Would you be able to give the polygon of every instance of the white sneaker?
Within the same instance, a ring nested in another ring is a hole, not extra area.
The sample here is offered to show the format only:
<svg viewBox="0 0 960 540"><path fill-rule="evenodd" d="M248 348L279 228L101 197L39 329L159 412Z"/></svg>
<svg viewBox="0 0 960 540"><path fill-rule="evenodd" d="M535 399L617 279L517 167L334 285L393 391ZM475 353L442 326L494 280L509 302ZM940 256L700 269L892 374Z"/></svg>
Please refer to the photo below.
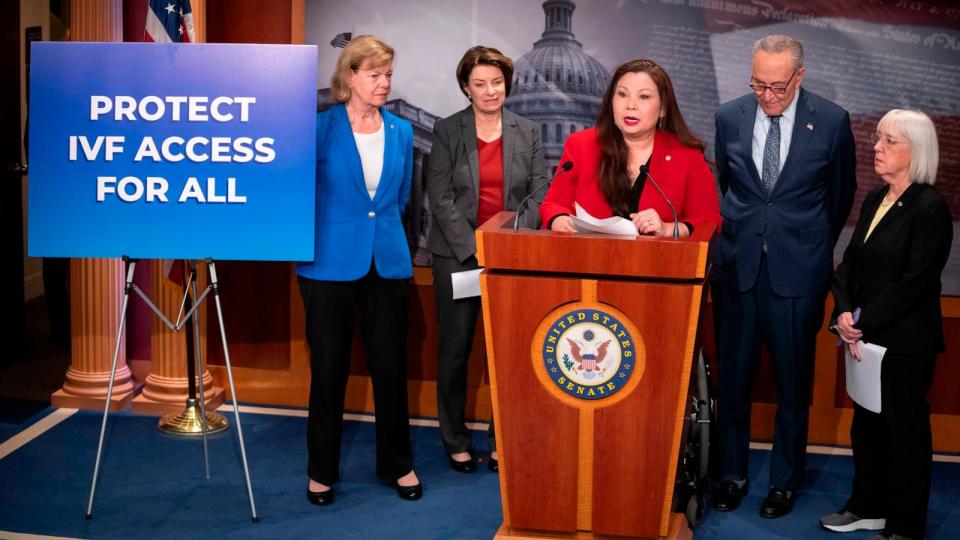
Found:
<svg viewBox="0 0 960 540"><path fill-rule="evenodd" d="M882 530L885 526L885 518L862 518L848 511L844 510L840 512L826 516L820 519L820 525L825 529L836 532L849 532L861 530Z"/></svg>

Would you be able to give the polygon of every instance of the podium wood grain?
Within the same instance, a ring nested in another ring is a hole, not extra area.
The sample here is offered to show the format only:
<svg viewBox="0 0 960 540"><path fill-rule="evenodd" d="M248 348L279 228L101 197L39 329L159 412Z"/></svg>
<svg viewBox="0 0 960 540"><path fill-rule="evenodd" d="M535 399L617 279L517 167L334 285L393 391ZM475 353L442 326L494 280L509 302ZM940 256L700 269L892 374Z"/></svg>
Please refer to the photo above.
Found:
<svg viewBox="0 0 960 540"><path fill-rule="evenodd" d="M566 235L544 231L511 231L508 226L512 214L500 213L481 227L478 233L479 260L486 269L481 277L488 358L498 439L504 524L497 536L516 537L600 538L608 536L681 537L690 530L677 526L672 509L675 476L702 298L709 227L698 228L699 236L682 240ZM567 395L553 384L543 367L542 344L548 323L581 305L610 311L628 327L636 348L634 374L614 396L596 400L580 400Z"/></svg>

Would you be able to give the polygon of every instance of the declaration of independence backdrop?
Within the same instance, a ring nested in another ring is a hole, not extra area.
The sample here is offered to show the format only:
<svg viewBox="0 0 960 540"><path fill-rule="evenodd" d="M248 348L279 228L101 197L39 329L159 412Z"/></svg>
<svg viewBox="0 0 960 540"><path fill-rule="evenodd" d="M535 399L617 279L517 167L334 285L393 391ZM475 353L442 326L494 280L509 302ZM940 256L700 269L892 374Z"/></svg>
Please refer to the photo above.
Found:
<svg viewBox="0 0 960 540"><path fill-rule="evenodd" d="M550 168L555 167L568 133L593 125L600 98L611 73L619 63L642 57L654 59L670 73L685 117L691 128L707 145L708 159L713 156L713 114L718 104L749 92L751 43L766 34L781 33L800 38L806 50L804 87L840 104L850 112L857 143L859 188L855 205L834 257L840 259L865 194L882 183L873 171L870 137L880 117L892 107L920 108L934 119L940 140L941 159L938 185L955 215L954 249L944 277L944 294L960 296L960 224L960 116L960 7L944 7L945 3L898 0L829 1L693 0L489 0L409 1L400 3L387 0L308 0L306 7L306 42L319 44L318 108L329 107L329 77L340 49L329 44L338 33L375 34L396 48L394 88L388 107L414 124L417 173L421 175L429 156L433 122L468 105L457 87L454 70L465 49L477 44L496 47L517 62L512 93L506 104L511 110L539 123ZM424 247L430 217L420 176L414 190L407 229L417 265L430 263Z"/></svg>

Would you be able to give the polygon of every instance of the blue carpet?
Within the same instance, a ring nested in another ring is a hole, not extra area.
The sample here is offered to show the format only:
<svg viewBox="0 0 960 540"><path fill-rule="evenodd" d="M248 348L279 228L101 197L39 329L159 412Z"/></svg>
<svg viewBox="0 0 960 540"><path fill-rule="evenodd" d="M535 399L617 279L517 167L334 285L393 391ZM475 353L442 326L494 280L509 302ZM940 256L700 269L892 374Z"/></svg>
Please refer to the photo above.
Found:
<svg viewBox="0 0 960 540"><path fill-rule="evenodd" d="M41 416L48 414L49 402L36 401L19 399L0 399L0 442L4 441L19 432L33 423Z"/></svg>
<svg viewBox="0 0 960 540"><path fill-rule="evenodd" d="M156 430L156 418L122 413L111 415L93 520L85 522L84 517L101 416L94 412L79 412L0 461L0 530L88 538L173 538L196 537L266 538L491 538L501 523L498 476L483 469L470 476L450 471L435 428L412 427L416 468L424 484L424 499L413 503L400 500L392 488L380 482L373 472L374 426L366 422L345 422L342 480L337 487L337 503L322 509L305 501L305 418L243 413L242 419L260 524L251 523L238 446L233 430L210 437L211 479L204 480L201 441L167 436ZM764 495L769 453L751 452L752 490L740 509L729 514L710 513L694 534L697 539L796 538L841 538L818 528L817 518L842 506L849 488L853 466L850 457L809 455L808 490L798 499L795 510L786 519L766 520L756 513ZM960 537L960 464L935 463L927 534L929 539L942 540ZM478 431L474 440L483 441L486 437Z"/></svg>
<svg viewBox="0 0 960 540"><path fill-rule="evenodd" d="M763 518L759 514L759 508L768 491L769 465L770 453L765 451L750 451L750 492L736 511L726 513L712 512L708 514L703 524L695 530L695 539L814 539L833 540L866 538L876 533L863 532L840 534L822 529L818 524L819 517L838 511L846 501L852 484L853 464L851 457L808 453L805 489L797 499L793 510L787 517L776 519ZM928 540L951 540L960 538L960 464L935 462L933 466L933 475L926 532Z"/></svg>

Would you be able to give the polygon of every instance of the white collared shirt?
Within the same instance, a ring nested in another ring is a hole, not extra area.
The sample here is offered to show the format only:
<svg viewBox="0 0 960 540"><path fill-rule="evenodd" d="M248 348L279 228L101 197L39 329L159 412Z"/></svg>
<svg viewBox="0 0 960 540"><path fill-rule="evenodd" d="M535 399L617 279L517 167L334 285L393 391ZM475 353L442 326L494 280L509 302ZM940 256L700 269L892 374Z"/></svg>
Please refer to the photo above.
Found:
<svg viewBox="0 0 960 540"><path fill-rule="evenodd" d="M767 136L771 123L770 118L762 109L758 102L753 131L752 146L752 155L757 171L762 172L763 162L763 152ZM781 171L786 161L792 138L793 129L795 124L797 103L799 98L799 87L791 103L783 112L779 120L780 130L780 158L779 171Z"/></svg>

